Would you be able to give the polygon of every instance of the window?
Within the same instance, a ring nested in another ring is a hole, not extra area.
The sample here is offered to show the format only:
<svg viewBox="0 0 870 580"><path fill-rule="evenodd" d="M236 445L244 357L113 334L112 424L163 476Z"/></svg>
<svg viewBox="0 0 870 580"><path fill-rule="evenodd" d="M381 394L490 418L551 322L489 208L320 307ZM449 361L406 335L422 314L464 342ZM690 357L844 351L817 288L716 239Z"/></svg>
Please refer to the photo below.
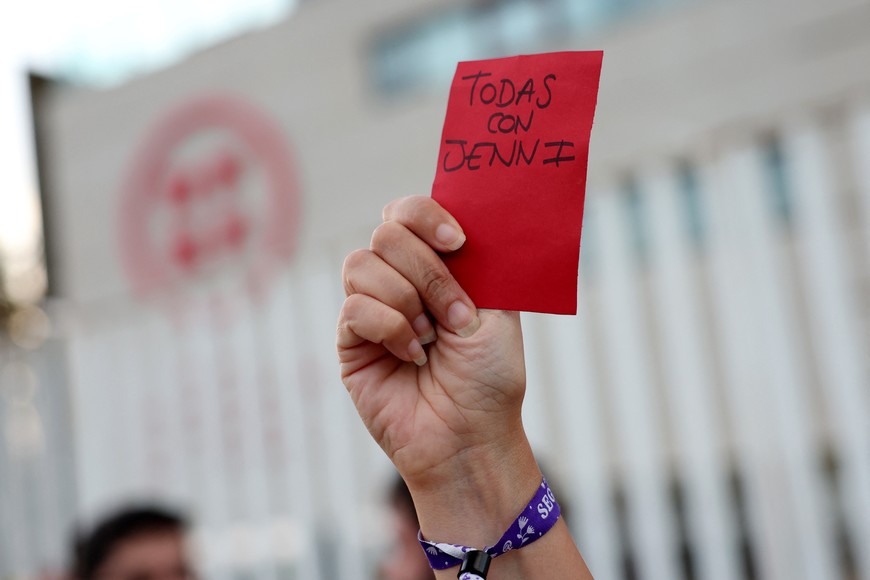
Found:
<svg viewBox="0 0 870 580"><path fill-rule="evenodd" d="M775 216L779 218L783 225L789 225L792 217L792 203L791 194L786 173L786 165L780 141L775 138L765 143L763 154L764 168L766 173L767 189L772 210Z"/></svg>
<svg viewBox="0 0 870 580"><path fill-rule="evenodd" d="M687 234L697 249L704 246L704 220L703 211L696 168L688 163L681 163L678 168L678 184L679 192Z"/></svg>
<svg viewBox="0 0 870 580"><path fill-rule="evenodd" d="M625 186L623 191L625 204L625 208L629 222L631 239L636 259L641 266L646 265L648 256L649 240L649 232L647 222L646 210L641 192L636 181L632 179Z"/></svg>
<svg viewBox="0 0 870 580"><path fill-rule="evenodd" d="M536 52L544 48L554 36L573 39L580 38L628 16L665 4L679 3L685 0L478 0L467 6L447 7L396 27L381 34L374 42L371 52L372 69L376 91L388 97L434 86L442 86L451 80L457 61L499 57L514 54Z"/></svg>

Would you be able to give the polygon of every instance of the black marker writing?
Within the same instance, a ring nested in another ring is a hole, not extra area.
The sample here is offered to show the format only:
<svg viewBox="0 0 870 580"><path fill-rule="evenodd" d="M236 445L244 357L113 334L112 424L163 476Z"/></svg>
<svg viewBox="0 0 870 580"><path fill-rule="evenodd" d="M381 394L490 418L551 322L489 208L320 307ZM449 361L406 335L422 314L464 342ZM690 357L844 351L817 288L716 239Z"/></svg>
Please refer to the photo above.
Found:
<svg viewBox="0 0 870 580"><path fill-rule="evenodd" d="M479 71L477 74L461 77L463 81L464 80L474 79L470 96L470 100L469 105L472 106L474 105L474 97L476 90L477 84L480 78L487 76L492 76L492 73L484 73L483 71Z"/></svg>
<svg viewBox="0 0 870 580"><path fill-rule="evenodd" d="M543 160L544 165L545 164L555 163L558 168L560 162L571 161L575 160L575 155L566 156L562 156L563 147L570 147L573 151L574 143L572 142L561 140L562 141L548 142L544 144L546 148L559 147L554 157L548 158Z"/></svg>
<svg viewBox="0 0 870 580"><path fill-rule="evenodd" d="M493 166L509 168L533 165L542 139L516 138L509 142L504 138L494 138L499 135L527 135L531 133L536 110L546 109L552 104L553 96L552 86L556 79L556 74L545 74L542 79L527 78L521 86L508 78L493 78L493 73L480 70L476 73L460 77L464 81L471 81L469 106L492 106L498 109L488 116L484 128L494 141L471 141L464 139L445 139L443 149L442 170L449 173L464 169L474 171ZM574 142L562 139L543 143L546 152L538 164L560 166L565 162L575 161ZM517 109L505 109L512 106ZM520 105L525 105L520 111Z"/></svg>
<svg viewBox="0 0 870 580"><path fill-rule="evenodd" d="M540 139L535 141L531 151L527 150L523 141L514 139L508 156L504 147L500 148L495 142L477 142L467 150L468 140L446 140L445 145L456 146L447 149L442 160L442 167L445 172L453 172L465 168L472 171L478 170L482 167L480 159L484 159L483 163L488 167L492 167L497 160L504 167L519 166L522 162L526 165L531 165L535 158ZM451 149L456 155L457 159L451 162L447 161L451 158ZM488 152L488 160L485 158Z"/></svg>
<svg viewBox="0 0 870 580"><path fill-rule="evenodd" d="M519 115L513 115L500 112L496 112L491 115L487 123L487 130L491 133L513 133L517 134L520 130L527 132L530 130L534 116L534 110L530 111L525 123L523 123Z"/></svg>
<svg viewBox="0 0 870 580"><path fill-rule="evenodd" d="M524 102L529 105L533 105L539 109L547 108L552 100L551 82L556 80L556 75L551 73L544 76L543 81L543 90L547 95L540 95L533 103L533 97L539 93L540 84L536 87L534 78L527 78L521 88L517 90L517 85L512 79L502 78L492 82L480 82L483 78L493 76L490 72L479 71L474 74L461 77L463 81L472 80L469 102L469 106L475 106L475 100L484 105L493 105L499 108L505 108L511 106L518 106Z"/></svg>
<svg viewBox="0 0 870 580"><path fill-rule="evenodd" d="M536 104L540 109L546 108L550 105L552 98L552 92L549 85L548 80L556 80L556 74L549 74L544 77L544 87L547 93L547 97L546 102L542 103L540 99L536 100Z"/></svg>

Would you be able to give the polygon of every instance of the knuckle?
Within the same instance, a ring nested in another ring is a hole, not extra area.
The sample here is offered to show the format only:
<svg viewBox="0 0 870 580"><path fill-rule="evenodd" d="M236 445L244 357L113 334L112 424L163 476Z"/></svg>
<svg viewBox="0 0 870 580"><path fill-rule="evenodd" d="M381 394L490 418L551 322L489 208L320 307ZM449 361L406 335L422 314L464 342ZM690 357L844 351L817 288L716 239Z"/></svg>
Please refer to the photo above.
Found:
<svg viewBox="0 0 870 580"><path fill-rule="evenodd" d="M382 211L382 217L384 221L397 219L407 212L407 207L413 207L418 204L420 199L427 199L423 196L413 195L399 198L392 201L385 205Z"/></svg>
<svg viewBox="0 0 870 580"><path fill-rule="evenodd" d="M407 321L403 315L396 311L390 311L384 318L385 335L384 338L398 337L402 335L407 327L409 326Z"/></svg>
<svg viewBox="0 0 870 580"><path fill-rule="evenodd" d="M346 335L348 330L347 320L343 317L344 309L342 309L342 312L339 317L336 326L336 342L339 343L342 336Z"/></svg>
<svg viewBox="0 0 870 580"><path fill-rule="evenodd" d="M368 259L371 253L369 249L356 249L346 256L343 266L343 271L346 272L361 267Z"/></svg>
<svg viewBox="0 0 870 580"><path fill-rule="evenodd" d="M352 311L351 313L352 306L350 297L345 300L340 311L336 326L336 342L339 347L341 343L351 332L351 327Z"/></svg>
<svg viewBox="0 0 870 580"><path fill-rule="evenodd" d="M397 205L402 199L397 199L393 200L384 206L382 212L382 221L387 221L391 219L395 214Z"/></svg>
<svg viewBox="0 0 870 580"><path fill-rule="evenodd" d="M404 283L397 291L397 302L401 311L410 312L416 309L419 302L419 296L416 288L411 283Z"/></svg>
<svg viewBox="0 0 870 580"><path fill-rule="evenodd" d="M437 220L435 215L422 203L417 203L410 209L408 219L410 224L414 224L414 227L423 234L428 236L433 231Z"/></svg>
<svg viewBox="0 0 870 580"><path fill-rule="evenodd" d="M366 249L358 249L347 255L344 261L342 269L342 279L346 295L354 294L356 291L353 284L352 279L354 272L361 270L369 260L371 256L371 251Z"/></svg>
<svg viewBox="0 0 870 580"><path fill-rule="evenodd" d="M358 314L364 306L365 298L363 295L357 294L352 294L346 298L341 311L339 322L341 324L347 325L351 319L357 318Z"/></svg>
<svg viewBox="0 0 870 580"><path fill-rule="evenodd" d="M424 269L420 278L424 295L430 299L441 296L449 290L450 284L450 276L445 269L435 266L429 266Z"/></svg>
<svg viewBox="0 0 870 580"><path fill-rule="evenodd" d="M425 228L431 226L431 222L435 219L432 212L432 208L430 204L432 198L421 196L415 196L408 199L406 204L405 217L407 223L421 225Z"/></svg>
<svg viewBox="0 0 870 580"><path fill-rule="evenodd" d="M380 224L373 232L371 243L371 250L376 253L380 253L396 245L404 229L402 225L397 222L391 220Z"/></svg>

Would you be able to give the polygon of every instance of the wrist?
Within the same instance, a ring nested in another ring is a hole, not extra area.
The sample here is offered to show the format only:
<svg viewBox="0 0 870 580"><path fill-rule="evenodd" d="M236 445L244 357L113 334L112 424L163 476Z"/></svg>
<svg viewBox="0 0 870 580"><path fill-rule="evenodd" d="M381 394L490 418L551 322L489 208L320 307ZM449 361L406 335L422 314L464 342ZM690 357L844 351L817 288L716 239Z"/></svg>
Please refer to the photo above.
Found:
<svg viewBox="0 0 870 580"><path fill-rule="evenodd" d="M423 479L407 481L413 498L423 536L430 539L472 546L482 546L494 543L523 508L525 503L541 481L542 476L521 426L510 436L488 445L465 449L431 472Z"/></svg>

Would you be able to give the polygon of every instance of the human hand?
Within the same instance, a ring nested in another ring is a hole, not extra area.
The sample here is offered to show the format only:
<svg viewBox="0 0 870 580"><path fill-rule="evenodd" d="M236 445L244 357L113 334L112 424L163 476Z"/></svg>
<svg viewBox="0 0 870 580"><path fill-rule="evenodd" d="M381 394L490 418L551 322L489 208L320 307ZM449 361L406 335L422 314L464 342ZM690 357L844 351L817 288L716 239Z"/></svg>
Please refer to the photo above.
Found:
<svg viewBox="0 0 870 580"><path fill-rule="evenodd" d="M465 240L458 222L434 200L426 197L407 197L389 204L383 211L384 221L374 232L370 249L353 252L345 261L343 279L347 297L340 315L337 342L342 378L366 426L412 488L441 484L445 477L453 478L462 461L481 454L504 453L520 438L524 439L520 416L525 380L521 332L518 312L478 310L449 272L437 253L459 249ZM428 343L428 354L420 345Z"/></svg>

